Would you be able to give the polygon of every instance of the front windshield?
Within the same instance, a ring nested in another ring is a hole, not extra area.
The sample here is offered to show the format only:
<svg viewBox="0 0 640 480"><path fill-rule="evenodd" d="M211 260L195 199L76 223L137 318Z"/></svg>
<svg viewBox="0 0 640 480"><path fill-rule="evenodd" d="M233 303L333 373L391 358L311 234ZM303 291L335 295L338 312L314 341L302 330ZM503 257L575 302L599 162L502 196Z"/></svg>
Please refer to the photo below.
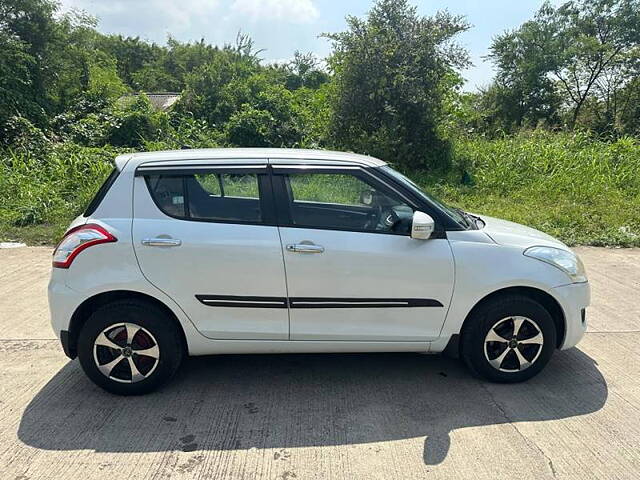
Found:
<svg viewBox="0 0 640 480"><path fill-rule="evenodd" d="M387 165L386 165L379 168L406 186L416 194L426 199L438 207L459 224L466 227L470 226L469 222L459 212L443 203L432 195L428 194L409 178Z"/></svg>

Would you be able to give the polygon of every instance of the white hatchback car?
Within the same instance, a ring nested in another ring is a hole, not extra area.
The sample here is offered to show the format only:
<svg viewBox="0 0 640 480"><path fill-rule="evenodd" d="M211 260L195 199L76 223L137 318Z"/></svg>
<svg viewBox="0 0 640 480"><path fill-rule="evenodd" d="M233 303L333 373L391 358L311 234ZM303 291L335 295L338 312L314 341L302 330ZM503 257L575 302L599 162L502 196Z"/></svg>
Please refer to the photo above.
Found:
<svg viewBox="0 0 640 480"><path fill-rule="evenodd" d="M49 298L53 327L70 359L78 356L85 373L98 385L117 394L141 394L156 388L176 371L185 355L309 352L458 352L473 373L497 382L519 382L534 376L547 364L554 350L574 347L586 329L585 311L591 294L582 262L565 244L543 233L521 225L450 208L426 194L417 185L378 159L358 155L323 151L263 149L215 149L131 154L117 157L114 170L84 213L73 222L54 253Z"/></svg>

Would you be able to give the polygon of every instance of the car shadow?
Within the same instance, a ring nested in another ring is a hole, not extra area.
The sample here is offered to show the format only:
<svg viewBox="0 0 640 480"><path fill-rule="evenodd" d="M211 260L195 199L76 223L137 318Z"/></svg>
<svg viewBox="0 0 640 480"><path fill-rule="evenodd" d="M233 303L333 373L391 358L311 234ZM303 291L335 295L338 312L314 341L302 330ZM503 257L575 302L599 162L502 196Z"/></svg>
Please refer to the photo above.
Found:
<svg viewBox="0 0 640 480"><path fill-rule="evenodd" d="M558 352L543 372L527 383L512 385L490 384L471 377L461 362L443 357L411 354L238 355L190 358L172 382L158 392L143 397L118 397L104 392L88 381L76 361L67 363L36 395L25 410L21 419L18 436L27 445L46 450L92 450L102 452L138 452L216 450L342 445L425 437L424 462L433 466L445 460L450 447L450 433L460 428L516 422L539 422L589 414L602 408L608 396L607 385L594 360L577 348L566 352Z"/></svg>

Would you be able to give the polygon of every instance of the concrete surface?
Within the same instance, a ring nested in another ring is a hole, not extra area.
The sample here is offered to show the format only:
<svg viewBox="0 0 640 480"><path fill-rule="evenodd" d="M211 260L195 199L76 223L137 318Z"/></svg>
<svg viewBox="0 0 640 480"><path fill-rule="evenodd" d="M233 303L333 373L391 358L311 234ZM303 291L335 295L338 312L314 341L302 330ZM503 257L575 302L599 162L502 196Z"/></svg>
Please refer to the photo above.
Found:
<svg viewBox="0 0 640 480"><path fill-rule="evenodd" d="M589 311L590 331L577 349L556 353L545 371L526 385L492 385L473 379L457 360L415 354L227 356L190 359L170 385L150 397L120 398L102 392L85 378L76 362L66 360L49 328L45 294L51 251L43 248L0 249L0 480L50 479L156 478L169 479L421 479L425 478L524 479L556 478L640 479L640 250L578 249L588 267L593 289L593 306Z"/></svg>

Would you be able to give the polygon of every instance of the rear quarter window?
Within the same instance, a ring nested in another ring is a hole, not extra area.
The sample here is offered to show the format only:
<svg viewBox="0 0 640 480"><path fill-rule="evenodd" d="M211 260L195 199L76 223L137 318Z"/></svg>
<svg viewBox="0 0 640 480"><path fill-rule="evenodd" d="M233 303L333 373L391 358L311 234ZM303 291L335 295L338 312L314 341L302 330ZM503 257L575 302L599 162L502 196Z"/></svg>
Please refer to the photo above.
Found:
<svg viewBox="0 0 640 480"><path fill-rule="evenodd" d="M182 218L186 216L184 185L184 176L175 176L155 175L146 177L147 185L154 200L158 207L165 213L171 216Z"/></svg>

